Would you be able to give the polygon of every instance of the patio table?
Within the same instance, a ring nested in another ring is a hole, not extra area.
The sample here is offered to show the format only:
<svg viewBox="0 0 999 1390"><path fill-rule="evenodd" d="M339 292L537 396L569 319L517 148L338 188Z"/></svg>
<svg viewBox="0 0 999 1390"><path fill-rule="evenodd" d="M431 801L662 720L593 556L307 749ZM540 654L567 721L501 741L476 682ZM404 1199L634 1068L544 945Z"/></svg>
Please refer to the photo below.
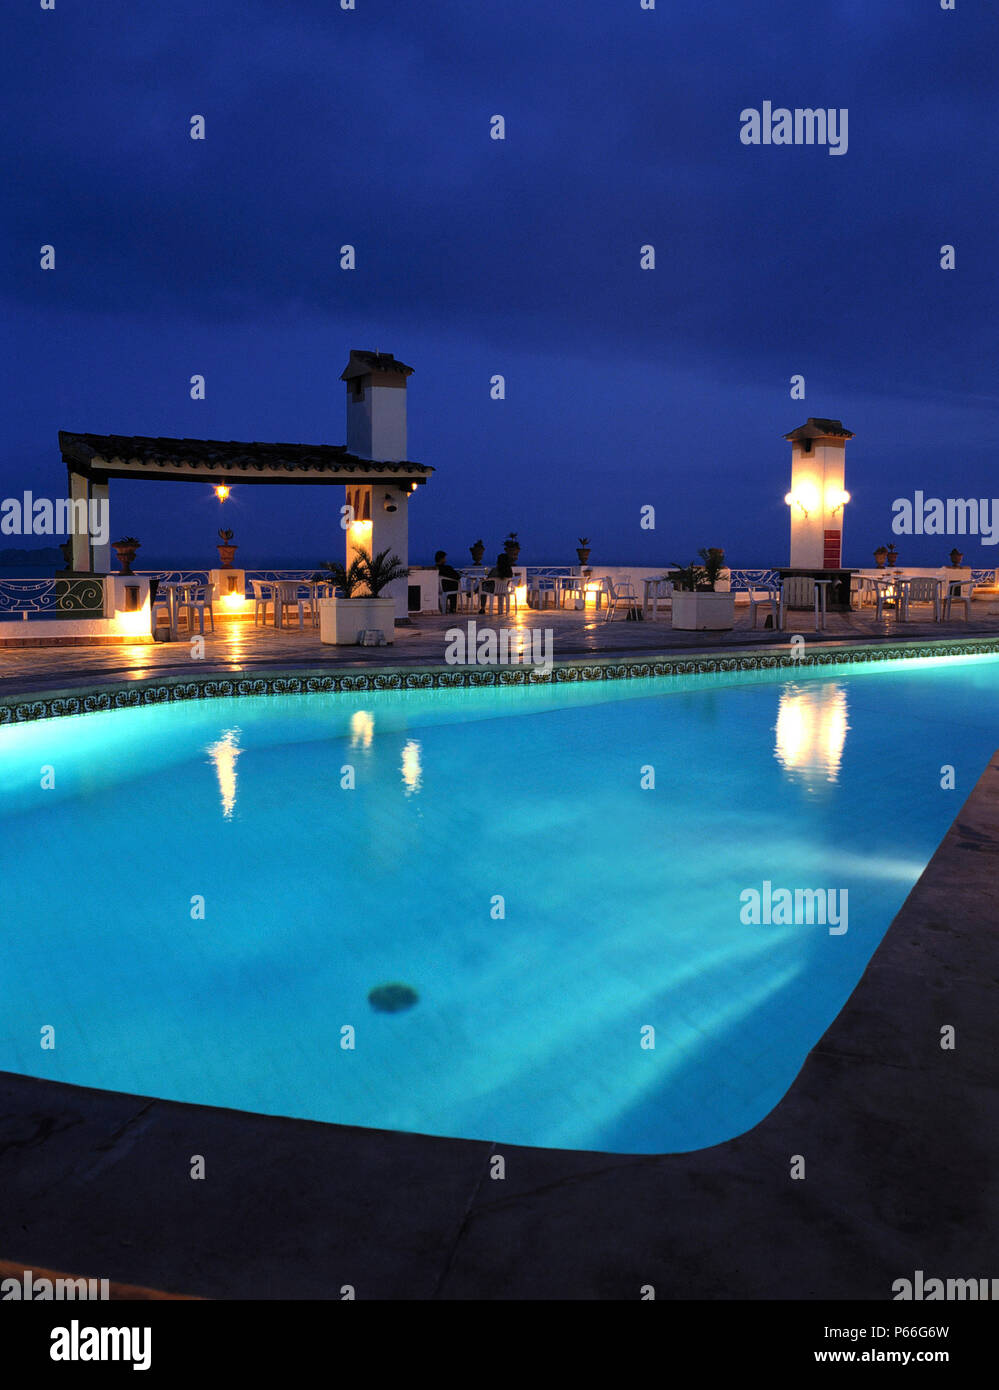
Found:
<svg viewBox="0 0 999 1390"><path fill-rule="evenodd" d="M161 581L157 587L157 600L161 593L165 593L168 605L170 640L175 641L179 640L179 610L187 600L187 595L189 590L202 587L202 583L195 581Z"/></svg>
<svg viewBox="0 0 999 1390"><path fill-rule="evenodd" d="M275 597L274 602L274 625L277 630L286 627L282 616L284 603L297 604L299 597L299 590L309 589L308 599L313 625L315 625L315 615L319 589L332 587L328 581L302 580L273 580ZM300 615L300 629L303 624Z"/></svg>

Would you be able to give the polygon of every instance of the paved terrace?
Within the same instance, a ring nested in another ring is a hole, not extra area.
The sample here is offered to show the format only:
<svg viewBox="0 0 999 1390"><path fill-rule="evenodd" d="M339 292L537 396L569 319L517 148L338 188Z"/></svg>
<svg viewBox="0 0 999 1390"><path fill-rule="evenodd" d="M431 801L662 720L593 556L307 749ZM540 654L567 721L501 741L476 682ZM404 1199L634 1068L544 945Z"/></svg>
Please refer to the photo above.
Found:
<svg viewBox="0 0 999 1390"><path fill-rule="evenodd" d="M397 627L393 646L365 648L322 645L316 629L254 627L252 620L219 619L217 634L206 633L204 660L193 661L188 641L166 644L64 645L0 648L0 697L97 683L273 669L336 667L437 666L443 664L447 629L474 621L482 628L551 629L554 661L657 653L691 654L786 644L792 634L800 633L807 644L924 642L977 637L999 637L999 594L986 595L974 599L970 623L961 615L940 624L922 619L901 623L890 613L878 622L872 609L828 615L825 632L815 632L812 612L789 612L784 633L749 625L748 608L736 608L736 625L731 631L698 633L673 630L668 618L635 622L619 617L608 623L599 615L568 610L523 610L515 616L424 615L412 619L413 626Z"/></svg>

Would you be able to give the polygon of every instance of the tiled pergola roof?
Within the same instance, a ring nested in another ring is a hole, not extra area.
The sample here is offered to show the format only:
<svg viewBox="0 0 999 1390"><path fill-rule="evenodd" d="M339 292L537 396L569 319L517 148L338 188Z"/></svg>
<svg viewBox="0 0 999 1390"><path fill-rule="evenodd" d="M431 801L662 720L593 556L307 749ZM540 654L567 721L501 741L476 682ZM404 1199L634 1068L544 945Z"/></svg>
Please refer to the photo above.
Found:
<svg viewBox="0 0 999 1390"><path fill-rule="evenodd" d="M852 439L855 435L843 426L841 421L827 418L809 417L805 425L799 427L784 436L787 441L798 442L825 437L840 437L846 439Z"/></svg>
<svg viewBox="0 0 999 1390"><path fill-rule="evenodd" d="M323 483L334 484L399 481L426 482L434 469L414 462L376 462L348 453L346 446L226 441L157 437L84 434L59 431L59 442L63 460L74 471L93 478L142 478L220 483Z"/></svg>

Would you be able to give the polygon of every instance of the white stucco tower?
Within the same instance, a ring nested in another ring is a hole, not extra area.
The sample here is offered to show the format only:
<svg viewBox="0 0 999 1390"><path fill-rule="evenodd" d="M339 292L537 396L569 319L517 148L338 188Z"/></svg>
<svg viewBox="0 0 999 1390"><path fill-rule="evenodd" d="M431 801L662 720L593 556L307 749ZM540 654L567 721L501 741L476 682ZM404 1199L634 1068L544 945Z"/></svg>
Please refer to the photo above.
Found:
<svg viewBox="0 0 999 1390"><path fill-rule="evenodd" d="M346 486L346 502L354 507L355 523L346 532L346 559L348 564L358 546L375 555L386 548L408 564L408 502L417 485L391 467L407 461L407 380L414 370L390 354L351 349L349 362L339 378L346 383L347 407L347 451L358 458L386 466L372 470L373 481ZM396 619L408 616L408 587L406 579L395 582L385 592L396 600Z"/></svg>
<svg viewBox="0 0 999 1390"><path fill-rule="evenodd" d="M791 444L791 487L785 498L790 510L790 566L794 568L817 569L840 569L842 564L843 515L850 496L845 489L845 443L855 436L837 420L810 417L806 423L784 436Z"/></svg>

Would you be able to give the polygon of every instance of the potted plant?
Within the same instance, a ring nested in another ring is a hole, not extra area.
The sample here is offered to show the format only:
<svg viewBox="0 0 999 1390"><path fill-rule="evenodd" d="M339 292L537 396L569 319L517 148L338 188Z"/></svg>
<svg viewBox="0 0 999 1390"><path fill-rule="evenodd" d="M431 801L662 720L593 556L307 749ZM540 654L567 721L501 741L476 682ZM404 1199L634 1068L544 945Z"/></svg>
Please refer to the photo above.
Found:
<svg viewBox="0 0 999 1390"><path fill-rule="evenodd" d="M892 567L896 566L897 560L897 553L895 545L890 543L887 547L886 552L887 563L888 567Z"/></svg>
<svg viewBox="0 0 999 1390"><path fill-rule="evenodd" d="M234 533L231 529L224 529L220 528L218 532L219 542L217 547L220 559L221 569L233 569L233 561L237 547L231 544Z"/></svg>
<svg viewBox="0 0 999 1390"><path fill-rule="evenodd" d="M950 563L953 568L960 568L962 565L964 556L962 552L960 552L955 546L950 553Z"/></svg>
<svg viewBox="0 0 999 1390"><path fill-rule="evenodd" d="M692 562L686 566L675 566L674 571L666 576L673 582L672 627L683 630L726 630L734 627L735 597L733 593L716 591L715 585L724 569L724 551L719 548L704 548L698 552L702 563Z"/></svg>
<svg viewBox="0 0 999 1390"><path fill-rule="evenodd" d="M888 552L888 548L883 545L879 545L874 552L874 556L877 568L884 568L886 564L886 559Z"/></svg>
<svg viewBox="0 0 999 1390"><path fill-rule="evenodd" d="M580 537L577 549L577 555L579 564L581 568L587 565L591 551L589 538Z"/></svg>
<svg viewBox="0 0 999 1390"><path fill-rule="evenodd" d="M391 555L388 548L373 556L362 548L358 550L348 566L338 561L325 562L326 579L331 579L342 594L319 601L320 641L327 644L352 645L359 643L359 633L371 629L379 629L385 633L387 645L393 643L395 600L392 596L381 597L382 591L390 584L407 576L409 572L397 555Z"/></svg>
<svg viewBox="0 0 999 1390"><path fill-rule="evenodd" d="M483 558L485 553L485 546L482 539L477 539L469 549L472 557L473 565L477 567L482 565Z"/></svg>
<svg viewBox="0 0 999 1390"><path fill-rule="evenodd" d="M126 537L111 544L115 552L121 567L120 571L122 575L130 576L133 572L131 566L135 558L137 551L141 544L138 539L131 537Z"/></svg>
<svg viewBox="0 0 999 1390"><path fill-rule="evenodd" d="M512 564L516 564L518 559L521 547L517 538L517 533L510 532L504 542L504 549L508 555Z"/></svg>

